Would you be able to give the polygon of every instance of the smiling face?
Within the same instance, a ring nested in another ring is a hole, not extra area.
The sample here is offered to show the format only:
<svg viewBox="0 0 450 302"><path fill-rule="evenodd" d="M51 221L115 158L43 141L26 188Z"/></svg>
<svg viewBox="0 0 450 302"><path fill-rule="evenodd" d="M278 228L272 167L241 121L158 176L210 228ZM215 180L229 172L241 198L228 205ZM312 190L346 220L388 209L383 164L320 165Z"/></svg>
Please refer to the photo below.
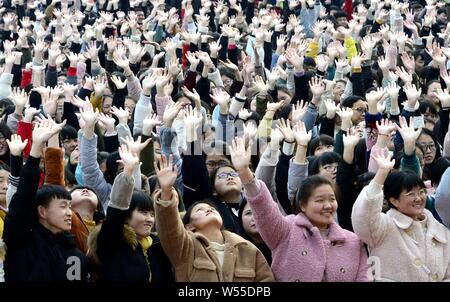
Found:
<svg viewBox="0 0 450 302"><path fill-rule="evenodd" d="M326 183L315 188L312 192L306 203L301 205L301 209L305 215L311 222L315 226L321 229L326 229L333 221L333 215L336 211L338 206L334 191L332 187Z"/></svg>
<svg viewBox="0 0 450 302"><path fill-rule="evenodd" d="M72 219L71 200L55 198L51 200L47 207L41 206L43 205L38 206L39 222L46 228L50 231L55 234L62 232L71 230L72 223Z"/></svg>
<svg viewBox="0 0 450 302"><path fill-rule="evenodd" d="M241 192L242 188L242 184L237 172L233 168L229 167L221 167L217 172L215 179L215 185L214 183L215 190L219 196L223 196L229 193L234 192Z"/></svg>
<svg viewBox="0 0 450 302"><path fill-rule="evenodd" d="M145 211L138 208L134 209L128 222L128 224L135 232L139 240L146 237L150 235L152 229L155 221L154 211Z"/></svg>
<svg viewBox="0 0 450 302"><path fill-rule="evenodd" d="M203 230L211 226L215 226L219 229L222 227L223 221L221 216L217 210L213 206L206 203L199 203L194 206L191 212L190 216L190 220L186 227L189 230L194 232Z"/></svg>
<svg viewBox="0 0 450 302"><path fill-rule="evenodd" d="M420 220L420 218L423 214L424 209L426 204L427 193L426 189L420 187L416 187L409 191L403 190L400 195L398 199L390 198L390 202L394 205L397 210L415 220Z"/></svg>

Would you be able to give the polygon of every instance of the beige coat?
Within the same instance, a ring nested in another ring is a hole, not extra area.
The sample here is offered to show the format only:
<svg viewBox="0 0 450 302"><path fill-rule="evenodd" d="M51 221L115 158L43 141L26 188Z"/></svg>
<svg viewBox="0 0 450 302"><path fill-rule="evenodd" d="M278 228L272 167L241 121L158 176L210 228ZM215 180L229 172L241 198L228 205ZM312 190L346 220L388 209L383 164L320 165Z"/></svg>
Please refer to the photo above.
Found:
<svg viewBox="0 0 450 302"><path fill-rule="evenodd" d="M175 270L176 281L183 282L245 282L274 281L272 272L262 253L251 243L236 234L226 231L222 231L225 241L225 245L223 269L221 269L215 251L210 245L209 240L203 235L186 230L181 220L177 210L178 200L176 200L177 193L174 191L172 195L173 200L169 202L159 200L160 192L156 193L155 200L156 223L157 229L163 248Z"/></svg>
<svg viewBox="0 0 450 302"><path fill-rule="evenodd" d="M432 281L450 281L450 231L436 220L428 210L423 210L426 217L425 223L426 227L420 222L414 220L408 216L403 214L395 209L390 209L386 214L382 213L383 195L381 187L373 191L371 187L371 192L376 192L369 197L367 186L362 191L354 205L352 213L352 222L354 231L369 247L369 255L379 257L373 259L379 266L380 270L374 274L379 276L376 280L383 281L423 282Z"/></svg>

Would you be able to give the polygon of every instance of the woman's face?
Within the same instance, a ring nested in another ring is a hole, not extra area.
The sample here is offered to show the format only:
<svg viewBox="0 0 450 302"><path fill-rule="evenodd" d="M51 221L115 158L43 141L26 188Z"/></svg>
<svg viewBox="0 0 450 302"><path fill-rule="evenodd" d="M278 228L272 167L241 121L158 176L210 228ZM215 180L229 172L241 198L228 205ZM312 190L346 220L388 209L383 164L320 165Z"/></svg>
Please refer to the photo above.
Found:
<svg viewBox="0 0 450 302"><path fill-rule="evenodd" d="M398 199L390 198L390 202L395 206L397 210L406 215L416 220L422 215L426 204L427 192L425 188L416 187L409 191L403 190L400 195Z"/></svg>
<svg viewBox="0 0 450 302"><path fill-rule="evenodd" d="M5 136L1 133L0 134L0 156L3 156L8 153L9 149L8 144L7 144Z"/></svg>
<svg viewBox="0 0 450 302"><path fill-rule="evenodd" d="M353 125L356 125L363 121L364 121L364 117L367 110L367 108L366 104L363 100L359 100L353 104L351 108L352 108L353 112L352 118L351 118Z"/></svg>
<svg viewBox="0 0 450 302"><path fill-rule="evenodd" d="M435 104L439 104L439 100L436 96L435 93L437 93L438 89L442 88L441 87L440 83L431 83L428 87L427 93L426 95L427 99L431 101Z"/></svg>
<svg viewBox="0 0 450 302"><path fill-rule="evenodd" d="M290 95L285 92L281 90L277 90L279 91L277 93L278 101L283 101L284 104L289 104L291 102L292 98Z"/></svg>
<svg viewBox="0 0 450 302"><path fill-rule="evenodd" d="M244 208L242 214L242 223L244 230L252 239L255 238L259 238L260 240L260 235L256 227L255 221L253 217L252 211L250 207L249 203L247 203Z"/></svg>
<svg viewBox="0 0 450 302"><path fill-rule="evenodd" d="M319 171L319 175L323 176L327 178L333 183L337 182L336 181L336 177L338 164L336 161L335 163L327 164L320 166Z"/></svg>
<svg viewBox="0 0 450 302"><path fill-rule="evenodd" d="M221 78L223 82L225 91L228 92L230 92L230 89L233 83L233 79L225 75L222 75Z"/></svg>
<svg viewBox="0 0 450 302"><path fill-rule="evenodd" d="M109 115L111 111L112 105L112 98L108 97L104 99L102 105L102 112L107 115Z"/></svg>
<svg viewBox="0 0 450 302"><path fill-rule="evenodd" d="M323 154L325 152L332 152L334 147L332 146L334 145L324 145L321 143L314 151L314 156L319 156Z"/></svg>
<svg viewBox="0 0 450 302"><path fill-rule="evenodd" d="M206 203L200 203L195 205L191 212L190 221L186 226L187 230L196 231L201 230L211 225L216 225L219 229L222 227L223 221L221 216L217 210L212 206Z"/></svg>
<svg viewBox="0 0 450 302"><path fill-rule="evenodd" d="M128 222L128 224L135 232L139 240L146 237L149 236L153 227L155 220L154 212L152 211L147 211L141 210L137 208L133 210L131 217Z"/></svg>
<svg viewBox="0 0 450 302"><path fill-rule="evenodd" d="M422 147L425 153L424 154L424 162L426 165L430 164L434 161L436 154L436 146L431 136L423 133L419 136L418 142Z"/></svg>
<svg viewBox="0 0 450 302"><path fill-rule="evenodd" d="M133 112L134 109L136 105L136 103L133 99L129 98L126 98L124 103L125 109L128 109L129 111L129 119L131 119Z"/></svg>
<svg viewBox="0 0 450 302"><path fill-rule="evenodd" d="M326 229L333 221L333 216L336 211L338 206L337 202L333 188L329 185L323 184L314 189L307 201L306 205L301 205L301 209L305 215L311 222L315 226L321 229Z"/></svg>
<svg viewBox="0 0 450 302"><path fill-rule="evenodd" d="M80 153L79 150L78 145L70 154L70 164L73 165L77 165L78 163Z"/></svg>
<svg viewBox="0 0 450 302"><path fill-rule="evenodd" d="M236 193L241 192L242 188L242 184L238 174L235 170L230 167L221 167L217 172L215 179L215 185L214 183L215 190L219 196L223 196L229 193Z"/></svg>
<svg viewBox="0 0 450 302"><path fill-rule="evenodd" d="M340 102L342 95L344 92L345 88L345 84L342 82L337 82L333 90L333 93L335 102Z"/></svg>
<svg viewBox="0 0 450 302"><path fill-rule="evenodd" d="M420 56L418 56L415 60L415 68L416 72L419 71L424 67L425 63L422 57Z"/></svg>

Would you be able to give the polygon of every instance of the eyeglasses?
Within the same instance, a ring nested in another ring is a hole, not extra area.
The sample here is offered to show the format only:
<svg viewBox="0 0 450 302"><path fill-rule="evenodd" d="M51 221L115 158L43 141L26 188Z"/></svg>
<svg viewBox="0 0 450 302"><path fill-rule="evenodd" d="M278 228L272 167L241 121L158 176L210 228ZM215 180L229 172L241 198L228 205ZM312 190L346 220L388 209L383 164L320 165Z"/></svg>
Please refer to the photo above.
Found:
<svg viewBox="0 0 450 302"><path fill-rule="evenodd" d="M1 136L0 139L0 143L5 143L6 142L6 138L3 136Z"/></svg>
<svg viewBox="0 0 450 302"><path fill-rule="evenodd" d="M417 192L415 191L411 191L405 194L404 195L409 198L413 198L416 199L418 197L425 198L427 196L427 192L426 189L422 189Z"/></svg>
<svg viewBox="0 0 450 302"><path fill-rule="evenodd" d="M233 172L227 172L229 173L222 172L216 175L220 179L225 179L229 177L237 177L240 175L236 172L232 171Z"/></svg>
<svg viewBox="0 0 450 302"><path fill-rule="evenodd" d="M434 143L426 144L422 144L422 143L420 144L421 146L424 150L426 152L427 150L434 151L436 150L436 147Z"/></svg>
<svg viewBox="0 0 450 302"><path fill-rule="evenodd" d="M323 169L327 171L330 171L337 170L338 164L330 164L322 166Z"/></svg>
<svg viewBox="0 0 450 302"><path fill-rule="evenodd" d="M217 166L225 165L229 163L228 162L224 160L215 161L209 160L211 161L207 161L206 164L208 167L208 168L212 169L216 167Z"/></svg>

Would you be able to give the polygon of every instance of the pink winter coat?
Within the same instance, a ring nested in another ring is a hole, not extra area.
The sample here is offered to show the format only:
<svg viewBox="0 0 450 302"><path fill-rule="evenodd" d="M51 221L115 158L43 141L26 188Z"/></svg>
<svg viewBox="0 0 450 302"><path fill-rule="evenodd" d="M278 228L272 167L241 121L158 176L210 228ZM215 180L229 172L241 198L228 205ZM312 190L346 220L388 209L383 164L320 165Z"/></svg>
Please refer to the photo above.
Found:
<svg viewBox="0 0 450 302"><path fill-rule="evenodd" d="M367 260L367 254L362 243L354 233L343 229L335 223L330 225L328 240L323 240L318 228L312 225L308 218L302 214L283 216L271 196L266 186L263 182L256 180L259 184L259 189L255 187L258 183L245 185L245 195L251 207L258 231L264 241L272 251L272 270L277 281L291 282L295 281L302 282L343 282L368 281L367 274L368 269ZM258 192L254 196L250 192Z"/></svg>

